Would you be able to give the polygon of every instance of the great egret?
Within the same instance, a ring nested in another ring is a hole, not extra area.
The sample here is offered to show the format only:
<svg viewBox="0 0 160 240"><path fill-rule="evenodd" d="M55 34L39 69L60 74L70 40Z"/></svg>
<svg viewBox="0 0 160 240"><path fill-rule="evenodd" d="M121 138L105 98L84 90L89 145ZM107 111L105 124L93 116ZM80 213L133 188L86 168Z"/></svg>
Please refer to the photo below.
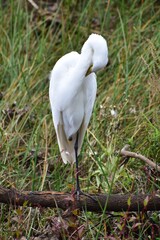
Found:
<svg viewBox="0 0 160 240"><path fill-rule="evenodd" d="M87 40L82 47L81 54L73 51L65 55L58 60L53 68L51 72L50 79L49 95L54 125L57 137L59 147L61 154L62 159L65 164L68 162L72 163L76 162L76 192L78 197L80 193L80 188L78 174L78 156L80 152L83 140L91 115L95 100L97 88L96 77L95 72L102 68L106 66L108 62L108 49L106 40L100 35L96 34L91 34Z"/></svg>

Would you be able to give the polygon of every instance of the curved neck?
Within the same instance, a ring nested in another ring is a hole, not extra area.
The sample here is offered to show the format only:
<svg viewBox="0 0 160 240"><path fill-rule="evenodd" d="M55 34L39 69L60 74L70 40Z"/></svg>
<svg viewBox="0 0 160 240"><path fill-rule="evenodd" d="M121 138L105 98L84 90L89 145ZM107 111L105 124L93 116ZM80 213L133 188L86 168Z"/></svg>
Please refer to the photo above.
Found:
<svg viewBox="0 0 160 240"><path fill-rule="evenodd" d="M92 63L92 49L88 47L87 51L82 52L79 56L77 60L77 63L75 63L75 67L70 70L72 71L69 71L67 76L66 77L66 81L63 82L63 88L61 88L59 89L60 93L58 93L62 96L64 96L63 103L63 108L65 108L71 104L73 100L73 96L77 95L81 88L83 83L86 79L86 75L87 71L91 65ZM61 109L61 104L59 104L61 111L64 109ZM69 87L69 93L68 90L68 85Z"/></svg>
<svg viewBox="0 0 160 240"><path fill-rule="evenodd" d="M78 62L77 62L75 67L70 74L70 78L68 79L71 85L73 81L74 82L74 86L75 90L79 88L84 80L86 76L86 74L88 70L92 64L92 57L93 51L91 47L88 47L85 52L84 50L79 56Z"/></svg>

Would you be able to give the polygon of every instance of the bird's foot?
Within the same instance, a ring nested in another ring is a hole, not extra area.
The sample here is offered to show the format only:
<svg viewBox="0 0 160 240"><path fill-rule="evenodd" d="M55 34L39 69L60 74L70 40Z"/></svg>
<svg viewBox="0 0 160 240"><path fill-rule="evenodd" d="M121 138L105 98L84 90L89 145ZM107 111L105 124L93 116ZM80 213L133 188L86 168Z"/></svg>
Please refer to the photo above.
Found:
<svg viewBox="0 0 160 240"><path fill-rule="evenodd" d="M97 200L93 197L86 193L85 193L79 189L77 189L73 192L73 196L75 196L76 194L77 200L78 201L80 201L80 195L83 195L90 198L91 199L95 202L97 202Z"/></svg>

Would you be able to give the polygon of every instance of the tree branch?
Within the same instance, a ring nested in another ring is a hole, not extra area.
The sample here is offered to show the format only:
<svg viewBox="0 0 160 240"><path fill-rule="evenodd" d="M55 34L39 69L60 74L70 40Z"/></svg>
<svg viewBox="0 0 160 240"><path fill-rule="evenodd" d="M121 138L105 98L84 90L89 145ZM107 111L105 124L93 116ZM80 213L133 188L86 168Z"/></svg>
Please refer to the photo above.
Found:
<svg viewBox="0 0 160 240"><path fill-rule="evenodd" d="M34 191L36 192L23 191L21 192L15 189L7 189L0 186L0 203L11 204L15 206L21 206L44 207L50 207L54 208L58 207L64 210L69 209L74 209L79 208L80 210L84 209L88 211L94 212L113 211L119 212L120 211L140 211L147 210L151 211L160 210L160 196L156 195L145 195L141 194L137 195L127 194L126 195L114 194L109 195L105 194L91 194L92 198L96 199L96 201L87 196L80 195L80 201L77 201L71 194L67 193L50 191L46 192L42 192Z"/></svg>
<svg viewBox="0 0 160 240"><path fill-rule="evenodd" d="M31 3L31 4L36 10L40 8L38 6L33 0L29 0L27 1Z"/></svg>
<svg viewBox="0 0 160 240"><path fill-rule="evenodd" d="M134 152L128 151L129 147L130 147L129 145L126 145L122 148L121 152L120 152L123 157L128 157L137 158L143 161L151 167L155 169L160 172L160 166L159 166L155 163L146 157L140 154Z"/></svg>

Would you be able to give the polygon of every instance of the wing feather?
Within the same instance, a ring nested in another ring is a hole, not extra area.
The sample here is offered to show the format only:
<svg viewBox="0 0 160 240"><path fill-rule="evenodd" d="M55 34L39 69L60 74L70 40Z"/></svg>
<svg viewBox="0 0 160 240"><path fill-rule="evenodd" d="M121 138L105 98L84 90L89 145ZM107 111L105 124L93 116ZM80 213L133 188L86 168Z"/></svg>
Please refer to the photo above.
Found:
<svg viewBox="0 0 160 240"><path fill-rule="evenodd" d="M72 52L65 55L57 61L50 75L50 79L49 96L52 113L54 126L55 128L56 133L59 147L61 153L62 159L64 163L70 162L71 163L75 161L74 150L74 148L75 136L72 136L73 141L68 141L64 129L64 125L62 115L62 113L58 106L56 105L59 98L57 91L58 85L62 84L62 80L64 81L63 77L65 71L66 75L70 70L70 69L74 68L79 58L79 54L76 52Z"/></svg>
<svg viewBox="0 0 160 240"><path fill-rule="evenodd" d="M58 124L57 132L57 136L58 142L59 147L62 159L65 164L68 162L70 163L74 163L75 162L75 158L74 154L75 156L74 147L75 137L76 136L72 137L72 141L69 141L66 137L66 133L65 135L64 129L62 124Z"/></svg>
<svg viewBox="0 0 160 240"><path fill-rule="evenodd" d="M96 75L95 73L91 73L90 75L86 77L86 79L84 83L84 94L85 112L84 119L80 128L79 133L79 138L78 143L79 147L78 150L78 154L80 154L80 152L82 145L85 133L87 129L91 116L93 109L94 104L96 96L97 88Z"/></svg>
<svg viewBox="0 0 160 240"><path fill-rule="evenodd" d="M52 108L53 123L54 123L56 133L58 142L59 148L63 162L66 164L67 162L71 163L75 162L75 158L74 145L76 138L76 137L74 134L72 137L72 141L69 141L66 136L64 129L63 119L62 116L62 112L59 111L54 108Z"/></svg>

